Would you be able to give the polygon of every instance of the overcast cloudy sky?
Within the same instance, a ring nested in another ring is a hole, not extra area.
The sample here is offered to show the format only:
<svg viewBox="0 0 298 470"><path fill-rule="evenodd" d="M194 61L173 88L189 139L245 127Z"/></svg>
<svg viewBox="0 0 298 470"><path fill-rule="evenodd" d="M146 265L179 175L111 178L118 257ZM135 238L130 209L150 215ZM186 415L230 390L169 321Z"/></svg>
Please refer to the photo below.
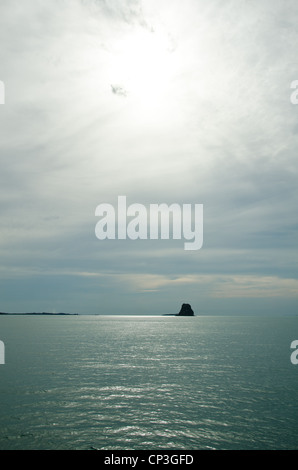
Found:
<svg viewBox="0 0 298 470"><path fill-rule="evenodd" d="M190 302L196 314L297 313L298 297L297 259L297 182L298 106L291 102L291 83L298 78L298 5L296 0L143 0L2 0L0 4L0 80L5 84L5 104L0 106L0 202L1 226L0 249L0 311L15 312L33 311L128 314L175 313L183 302ZM204 204L204 245L199 251L184 251L182 240L98 240L95 235L97 205L105 202L116 205L118 195L126 195L128 203Z"/></svg>

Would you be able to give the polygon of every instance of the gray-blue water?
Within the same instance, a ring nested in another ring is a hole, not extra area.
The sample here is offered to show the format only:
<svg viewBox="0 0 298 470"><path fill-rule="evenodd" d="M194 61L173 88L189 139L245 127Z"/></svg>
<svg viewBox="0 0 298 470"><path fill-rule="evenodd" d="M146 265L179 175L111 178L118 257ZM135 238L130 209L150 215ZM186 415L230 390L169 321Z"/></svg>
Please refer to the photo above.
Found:
<svg viewBox="0 0 298 470"><path fill-rule="evenodd" d="M5 344L5 365L0 365L0 449L106 449L110 450L207 449L298 449L298 367L290 362L291 341L298 339L298 317L275 318L246 316L231 317L223 316L185 318L154 316L139 317L129 316L71 316L41 317L0 316L0 338Z"/></svg>

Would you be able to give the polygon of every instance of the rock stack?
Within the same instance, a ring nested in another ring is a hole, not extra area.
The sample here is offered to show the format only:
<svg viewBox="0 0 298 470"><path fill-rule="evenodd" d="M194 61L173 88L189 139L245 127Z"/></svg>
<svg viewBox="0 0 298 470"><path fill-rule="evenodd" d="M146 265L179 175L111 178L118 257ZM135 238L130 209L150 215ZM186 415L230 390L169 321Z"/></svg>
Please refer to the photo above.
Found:
<svg viewBox="0 0 298 470"><path fill-rule="evenodd" d="M182 304L180 311L176 316L194 316L194 313L192 309L190 304Z"/></svg>

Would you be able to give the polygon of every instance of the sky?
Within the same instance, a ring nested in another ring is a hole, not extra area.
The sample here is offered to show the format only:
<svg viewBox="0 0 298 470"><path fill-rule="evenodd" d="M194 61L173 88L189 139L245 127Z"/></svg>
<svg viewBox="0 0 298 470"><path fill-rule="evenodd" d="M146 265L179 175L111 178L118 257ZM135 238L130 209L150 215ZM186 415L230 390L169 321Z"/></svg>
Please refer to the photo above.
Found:
<svg viewBox="0 0 298 470"><path fill-rule="evenodd" d="M179 312L182 303L190 303L196 315L247 314L296 314L298 303L297 238L297 186L298 106L291 101L291 83L298 78L298 5L296 0L207 0L32 0L3 0L0 4L0 79L5 89L5 103L0 105L0 312L64 312L86 314L158 314ZM116 207L118 196L126 196L128 204L138 203L148 208L150 204L204 204L204 242L200 250L185 251L182 240L99 240L95 235L96 207L106 202Z"/></svg>

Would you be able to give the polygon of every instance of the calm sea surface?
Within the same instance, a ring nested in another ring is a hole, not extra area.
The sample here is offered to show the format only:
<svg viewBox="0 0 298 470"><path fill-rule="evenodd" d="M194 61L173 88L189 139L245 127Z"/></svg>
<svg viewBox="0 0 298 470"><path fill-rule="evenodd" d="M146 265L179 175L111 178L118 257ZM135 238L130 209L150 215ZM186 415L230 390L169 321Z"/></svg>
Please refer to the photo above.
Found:
<svg viewBox="0 0 298 470"><path fill-rule="evenodd" d="M290 343L298 338L298 317L277 318L242 316L234 317L222 316L185 318L154 316L74 316L40 317L0 316L0 338L5 344L5 365L0 365L0 449L71 449L146 450L171 449L175 450L218 449L298 449L298 367L290 363Z"/></svg>

